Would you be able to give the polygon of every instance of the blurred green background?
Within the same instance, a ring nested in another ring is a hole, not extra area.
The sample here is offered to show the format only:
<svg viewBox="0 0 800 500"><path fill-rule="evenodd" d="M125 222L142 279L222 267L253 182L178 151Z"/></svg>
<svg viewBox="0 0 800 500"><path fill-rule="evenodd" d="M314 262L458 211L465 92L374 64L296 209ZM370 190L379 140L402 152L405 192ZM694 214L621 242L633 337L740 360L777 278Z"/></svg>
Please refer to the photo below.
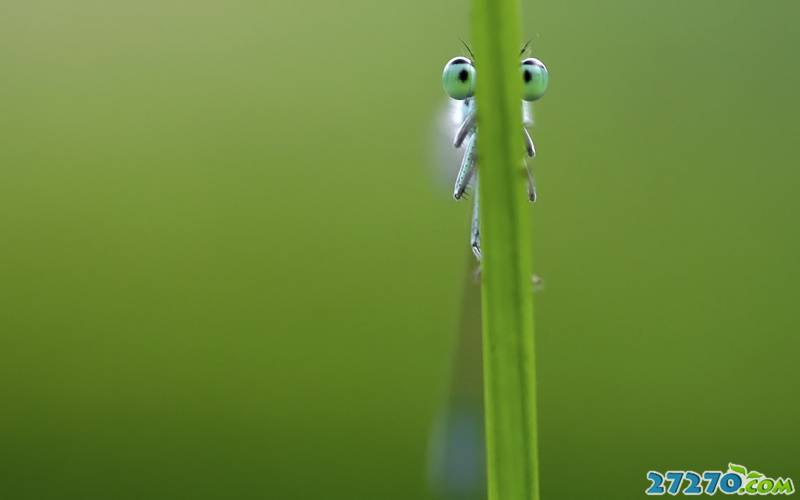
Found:
<svg viewBox="0 0 800 500"><path fill-rule="evenodd" d="M461 53L458 38L470 39L467 1L346 2L74 1L4 0L0 13L0 499L429 499L426 481L428 434L447 394L465 277L470 206L452 201L450 185L436 182L437 116L446 101L439 81L443 63ZM800 5L790 0L616 1L606 2L524 1L524 31L552 75L549 93L536 107L537 175L540 200L532 209L536 267L547 287L536 299L543 499L643 498L647 469L719 469L731 461L800 482L800 402L797 397L800 172L797 167Z"/></svg>

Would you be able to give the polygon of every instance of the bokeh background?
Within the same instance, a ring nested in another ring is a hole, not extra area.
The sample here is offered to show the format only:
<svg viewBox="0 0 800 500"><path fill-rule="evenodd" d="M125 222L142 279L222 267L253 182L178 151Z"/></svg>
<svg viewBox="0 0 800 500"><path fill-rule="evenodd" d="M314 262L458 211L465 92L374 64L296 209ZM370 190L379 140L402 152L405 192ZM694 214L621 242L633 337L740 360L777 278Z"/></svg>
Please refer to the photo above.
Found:
<svg viewBox="0 0 800 500"><path fill-rule="evenodd" d="M441 144L435 128L445 100L439 79L442 66L469 36L469 2L416 0L402 2L104 1L5 0L0 7L0 499L433 499L429 490L429 434L450 390L468 271L469 204L452 202L448 185L436 181ZM537 176L540 198L533 210L534 266L547 284L535 301L543 499L643 498L647 469L719 469L732 460L771 475L800 477L800 403L797 398L800 171L797 167L800 5L792 0L561 1L524 1L524 31L552 74L549 94L536 106Z"/></svg>

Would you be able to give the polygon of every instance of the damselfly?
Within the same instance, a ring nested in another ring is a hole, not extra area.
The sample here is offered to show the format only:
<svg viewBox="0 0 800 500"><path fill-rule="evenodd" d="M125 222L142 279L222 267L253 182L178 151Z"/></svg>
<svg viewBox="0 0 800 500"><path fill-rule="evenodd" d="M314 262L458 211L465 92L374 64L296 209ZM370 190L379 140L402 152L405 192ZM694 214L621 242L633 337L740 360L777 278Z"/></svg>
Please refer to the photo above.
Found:
<svg viewBox="0 0 800 500"><path fill-rule="evenodd" d="M480 367L482 358L480 308L480 294L473 279L464 281L463 303L451 383L451 393L437 419L431 438L431 486L441 498L449 500L474 500L486 498L483 417L483 388ZM454 144L457 149L464 145L464 152L456 178L453 196L458 200L469 190L474 192L471 243L472 251L479 260L481 255L479 219L479 208L476 140L478 130L474 93L477 69L471 51L466 47L472 58L460 56L452 59L445 65L443 73L443 87L450 98L452 125L456 127ZM532 138L528 130L533 124L531 103L544 96L548 83L548 72L543 63L535 58L523 58L520 65L520 74L522 81L522 108L521 127L527 156L533 158L536 153ZM528 196L531 202L537 199L534 176L521 152L521 166L526 170L528 182ZM540 288L541 280L535 275L533 279L534 291ZM527 44L521 51L520 57L527 53ZM473 268L468 263L467 274Z"/></svg>
<svg viewBox="0 0 800 500"><path fill-rule="evenodd" d="M474 192L473 213L471 230L470 245L475 256L479 261L481 256L479 214L478 175L477 171L478 157L476 140L478 131L476 104L474 96L477 74L476 63L470 58L459 56L448 61L444 68L442 77L444 89L453 102L459 121L454 140L455 149L464 145L464 152L456 180L453 194L456 200L460 200L472 185ZM533 158L536 153L534 143L528 128L533 126L531 103L541 98L547 89L549 77L546 67L539 59L528 57L521 60L520 69L520 77L522 81L522 108L521 127L527 156ZM535 202L537 197L534 176L523 155L523 164L528 178L528 196L531 202ZM521 57L527 52L528 44L520 52Z"/></svg>

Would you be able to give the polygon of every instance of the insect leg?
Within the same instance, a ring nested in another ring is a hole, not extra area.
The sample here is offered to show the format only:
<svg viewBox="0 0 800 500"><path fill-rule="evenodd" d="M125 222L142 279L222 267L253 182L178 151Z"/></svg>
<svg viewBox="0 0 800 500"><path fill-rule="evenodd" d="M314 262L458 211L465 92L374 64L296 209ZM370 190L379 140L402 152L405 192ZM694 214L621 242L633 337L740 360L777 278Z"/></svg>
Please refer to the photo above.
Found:
<svg viewBox="0 0 800 500"><path fill-rule="evenodd" d="M534 177L533 176L532 169L528 166L527 162L523 160L524 165L527 175L529 200L535 203L537 197ZM531 136L527 128L522 126L527 155L532 158L536 155L535 147Z"/></svg>
<svg viewBox="0 0 800 500"><path fill-rule="evenodd" d="M536 153L534 143L530 134L528 130L523 125L523 132L526 148L527 153L529 157L535 157Z"/></svg>
<svg viewBox="0 0 800 500"><path fill-rule="evenodd" d="M470 243L472 250L476 258L480 261L481 257L480 238L479 215L479 198L478 181L476 176L475 187L475 191L473 208L473 212Z"/></svg>
<svg viewBox="0 0 800 500"><path fill-rule="evenodd" d="M456 200L460 199L466 190L474 174L477 160L476 145L476 134L473 133L467 141L463 158L457 176L453 195Z"/></svg>
<svg viewBox="0 0 800 500"><path fill-rule="evenodd" d="M529 201L535 202L537 198L536 186L535 185L535 180L531 169L523 159L523 161L525 170L527 178Z"/></svg>
<svg viewBox="0 0 800 500"><path fill-rule="evenodd" d="M470 132L474 130L476 121L476 112L473 108L465 118L457 130L454 140L454 145L457 149L460 147Z"/></svg>

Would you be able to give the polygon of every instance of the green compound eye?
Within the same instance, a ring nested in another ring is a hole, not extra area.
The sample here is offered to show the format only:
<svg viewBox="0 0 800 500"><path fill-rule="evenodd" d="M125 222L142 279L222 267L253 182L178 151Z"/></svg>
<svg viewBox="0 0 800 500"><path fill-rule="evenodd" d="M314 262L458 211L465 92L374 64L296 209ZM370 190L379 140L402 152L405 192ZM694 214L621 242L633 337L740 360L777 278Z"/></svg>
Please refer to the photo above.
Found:
<svg viewBox="0 0 800 500"><path fill-rule="evenodd" d="M535 58L527 58L521 62L521 73L523 81L523 100L531 102L539 99L545 94L548 84L549 76L546 68L542 62Z"/></svg>
<svg viewBox="0 0 800 500"><path fill-rule="evenodd" d="M444 68L442 77L444 90L452 98L458 100L463 100L473 96L475 87L476 71L472 63L469 59L462 57L456 57L448 62Z"/></svg>

